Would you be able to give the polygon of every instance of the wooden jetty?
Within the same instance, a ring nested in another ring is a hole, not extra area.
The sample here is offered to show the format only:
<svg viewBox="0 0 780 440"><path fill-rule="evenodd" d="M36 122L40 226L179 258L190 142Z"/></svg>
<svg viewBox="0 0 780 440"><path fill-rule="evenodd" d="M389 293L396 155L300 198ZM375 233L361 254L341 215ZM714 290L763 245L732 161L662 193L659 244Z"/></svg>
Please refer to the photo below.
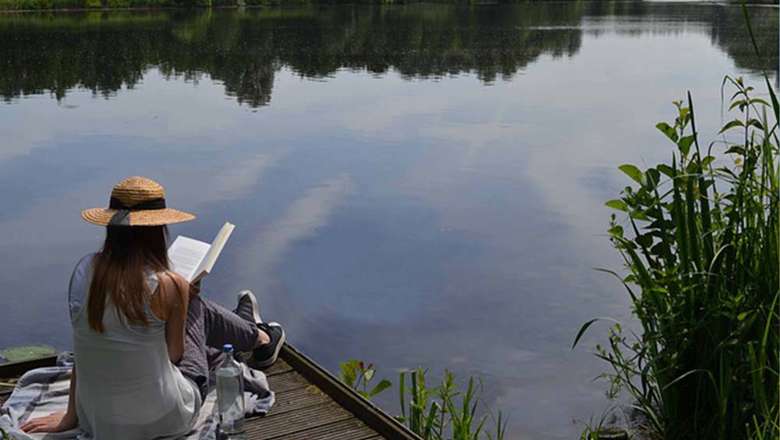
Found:
<svg viewBox="0 0 780 440"><path fill-rule="evenodd" d="M249 418L245 423L248 439L281 440L376 440L380 439L405 440L420 440L417 436L392 417L358 394L292 346L285 344L276 363L265 371L271 388L276 392L276 403L267 416ZM0 382L11 381L30 369L55 365L56 357L46 357L34 360L0 365ZM3 383L0 387L0 405L8 398L13 388Z"/></svg>

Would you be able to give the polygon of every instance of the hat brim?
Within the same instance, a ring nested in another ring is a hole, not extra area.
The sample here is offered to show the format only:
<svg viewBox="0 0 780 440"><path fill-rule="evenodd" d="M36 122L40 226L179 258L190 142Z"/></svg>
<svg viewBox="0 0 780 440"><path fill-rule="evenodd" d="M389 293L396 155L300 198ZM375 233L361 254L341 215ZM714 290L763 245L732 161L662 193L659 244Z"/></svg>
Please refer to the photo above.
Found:
<svg viewBox="0 0 780 440"><path fill-rule="evenodd" d="M190 221L197 217L193 214L170 208L151 210L146 210L130 211L128 215L120 220L113 217L120 211L115 209L99 208L84 209L81 213L82 219L93 224L103 226L111 225L124 226L157 226L180 223Z"/></svg>

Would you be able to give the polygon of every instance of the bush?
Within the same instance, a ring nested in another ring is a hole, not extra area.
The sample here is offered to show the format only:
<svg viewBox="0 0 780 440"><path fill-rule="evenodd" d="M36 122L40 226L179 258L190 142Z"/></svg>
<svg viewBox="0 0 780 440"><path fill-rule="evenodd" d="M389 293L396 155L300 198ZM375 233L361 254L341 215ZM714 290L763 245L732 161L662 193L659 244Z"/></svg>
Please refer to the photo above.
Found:
<svg viewBox="0 0 780 440"><path fill-rule="evenodd" d="M83 0L0 0L0 10L34 10L57 9L64 9L79 8L83 7Z"/></svg>
<svg viewBox="0 0 780 440"><path fill-rule="evenodd" d="M622 279L634 305L634 313L642 326L642 335L626 338L619 324L610 329L609 347L597 347L597 355L611 365L612 396L621 390L628 391L651 431L663 439L715 439L780 438L778 403L780 378L780 333L778 308L780 295L780 168L777 131L780 108L771 84L767 81L769 100L753 96L754 89L738 78L725 78L723 88L733 95L728 107L739 115L722 126L723 142L702 150L690 93L686 103L676 101L677 117L672 123L658 123L657 128L677 147L670 162L643 170L629 163L619 167L634 183L606 205L626 214L626 231L613 214L609 232L612 243L625 259L629 275ZM583 326L574 343L592 323L594 319ZM715 151L718 144L726 146L722 152Z"/></svg>
<svg viewBox="0 0 780 440"><path fill-rule="evenodd" d="M107 0L106 5L109 8L127 8L131 6L131 0Z"/></svg>
<svg viewBox="0 0 780 440"><path fill-rule="evenodd" d="M199 7L223 6L234 5L237 3L233 0L104 0L0 0L0 10L40 10L63 9L78 9L129 8L168 7L173 6L190 7L194 6Z"/></svg>

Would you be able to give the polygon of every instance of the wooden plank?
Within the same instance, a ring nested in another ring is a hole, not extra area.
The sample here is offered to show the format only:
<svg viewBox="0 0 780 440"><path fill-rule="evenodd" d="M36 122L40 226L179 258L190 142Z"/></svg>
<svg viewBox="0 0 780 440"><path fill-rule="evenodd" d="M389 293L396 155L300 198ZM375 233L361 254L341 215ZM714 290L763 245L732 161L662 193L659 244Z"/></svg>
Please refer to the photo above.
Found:
<svg viewBox="0 0 780 440"><path fill-rule="evenodd" d="M328 402L333 402L330 398L313 385L308 385L307 387L281 393L277 393L275 403L267 417L301 409L306 407L315 406Z"/></svg>
<svg viewBox="0 0 780 440"><path fill-rule="evenodd" d="M278 361L272 366L264 370L271 386L277 393L277 402L269 416L249 419L246 423L248 438L288 440L296 439L339 440L373 440L383 438L403 440L420 440L411 431L364 399L325 370L289 345L285 344ZM55 356L17 363L0 365L0 377L17 377L31 369L56 364ZM0 403L8 396L0 390Z"/></svg>
<svg viewBox="0 0 780 440"><path fill-rule="evenodd" d="M293 367L288 364L287 362L282 359L278 359L272 366L267 368L263 370L265 374L269 377L285 373L293 370Z"/></svg>
<svg viewBox="0 0 780 440"><path fill-rule="evenodd" d="M55 366L56 364L56 356L49 356L41 358L18 362L0 364L0 378L17 378L27 371L37 368Z"/></svg>
<svg viewBox="0 0 780 440"><path fill-rule="evenodd" d="M310 383L298 373L294 371L288 371L290 372L283 373L268 377L269 386L275 393L281 393L305 387L310 385Z"/></svg>
<svg viewBox="0 0 780 440"><path fill-rule="evenodd" d="M319 405L306 407L296 411L283 413L275 415L271 413L267 416L248 420L245 426L248 438L258 438L267 439L289 435L332 423L354 418L352 414L334 402L329 401Z"/></svg>
<svg viewBox="0 0 780 440"><path fill-rule="evenodd" d="M291 440L306 439L329 440L364 440L377 437L377 433L359 420L355 418L352 418L320 426L290 434L274 437L265 437L274 440Z"/></svg>
<svg viewBox="0 0 780 440"><path fill-rule="evenodd" d="M419 440L420 438L405 426L361 396L357 392L340 381L307 357L286 343L279 356L283 359L305 378L314 384L341 406L352 413L360 420L383 436L396 440Z"/></svg>

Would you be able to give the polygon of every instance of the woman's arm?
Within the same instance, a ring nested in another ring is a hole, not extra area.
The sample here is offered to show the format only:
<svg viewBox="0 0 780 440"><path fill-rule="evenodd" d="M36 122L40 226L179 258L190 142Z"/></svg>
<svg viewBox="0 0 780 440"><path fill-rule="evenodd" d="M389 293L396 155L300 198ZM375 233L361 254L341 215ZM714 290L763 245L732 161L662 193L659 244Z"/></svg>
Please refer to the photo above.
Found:
<svg viewBox="0 0 780 440"><path fill-rule="evenodd" d="M158 307L153 307L153 311L162 319L166 321L166 340L170 361L176 363L180 360L184 350L184 338L187 313L191 291L189 284L182 277L177 274L168 272L165 276L160 277L159 291L157 296L159 301L159 307L161 309L159 315L154 309Z"/></svg>
<svg viewBox="0 0 780 440"><path fill-rule="evenodd" d="M77 424L76 397L77 375L75 366L73 366L72 369L71 379L69 387L69 391L68 404L66 414L63 420L71 423L66 423L66 425L70 424L73 425L65 429L69 429L76 426Z"/></svg>
<svg viewBox="0 0 780 440"><path fill-rule="evenodd" d="M60 432L69 430L78 426L76 407L76 389L77 383L75 366L72 371L70 384L67 411L52 413L47 416L37 418L29 420L20 427L23 431L31 433L40 432Z"/></svg>

